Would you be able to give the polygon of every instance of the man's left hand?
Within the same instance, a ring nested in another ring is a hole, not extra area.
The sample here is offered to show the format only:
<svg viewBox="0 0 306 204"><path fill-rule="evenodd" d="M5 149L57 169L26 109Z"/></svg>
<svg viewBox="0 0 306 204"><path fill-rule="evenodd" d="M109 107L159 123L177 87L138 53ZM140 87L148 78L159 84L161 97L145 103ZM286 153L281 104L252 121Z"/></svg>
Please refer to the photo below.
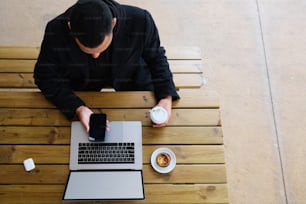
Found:
<svg viewBox="0 0 306 204"><path fill-rule="evenodd" d="M161 99L156 106L160 106L166 110L168 114L168 118L164 123L160 124L153 124L153 127L163 127L167 125L171 117L172 105L172 96L168 96L168 97Z"/></svg>

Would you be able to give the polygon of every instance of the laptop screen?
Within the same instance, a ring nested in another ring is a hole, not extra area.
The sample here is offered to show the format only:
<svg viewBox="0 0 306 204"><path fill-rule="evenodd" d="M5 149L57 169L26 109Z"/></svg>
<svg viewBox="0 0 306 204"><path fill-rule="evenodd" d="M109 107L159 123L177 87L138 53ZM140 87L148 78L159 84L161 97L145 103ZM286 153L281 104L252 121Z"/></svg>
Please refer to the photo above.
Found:
<svg viewBox="0 0 306 204"><path fill-rule="evenodd" d="M71 171L68 180L65 191L63 196L63 200L78 200L82 201L89 200L144 200L144 195L143 180L142 171L137 171Z"/></svg>

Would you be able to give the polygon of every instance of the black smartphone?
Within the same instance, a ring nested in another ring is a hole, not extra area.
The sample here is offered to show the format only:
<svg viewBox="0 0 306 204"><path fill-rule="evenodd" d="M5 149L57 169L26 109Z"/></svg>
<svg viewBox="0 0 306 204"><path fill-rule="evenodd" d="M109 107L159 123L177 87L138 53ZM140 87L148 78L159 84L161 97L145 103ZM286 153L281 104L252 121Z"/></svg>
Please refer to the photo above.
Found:
<svg viewBox="0 0 306 204"><path fill-rule="evenodd" d="M106 114L93 114L90 116L89 129L89 138L88 136L89 141L104 141L106 130L106 122L107 118Z"/></svg>

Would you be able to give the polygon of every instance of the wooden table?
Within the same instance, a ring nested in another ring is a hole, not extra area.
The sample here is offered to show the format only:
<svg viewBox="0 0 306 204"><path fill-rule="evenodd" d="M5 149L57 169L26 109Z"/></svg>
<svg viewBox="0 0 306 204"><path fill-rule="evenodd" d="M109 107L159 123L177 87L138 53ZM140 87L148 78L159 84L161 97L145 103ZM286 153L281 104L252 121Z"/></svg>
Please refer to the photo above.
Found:
<svg viewBox="0 0 306 204"><path fill-rule="evenodd" d="M143 165L146 199L142 201L116 202L117 203L228 203L227 195L226 172L224 157L223 135L221 125L218 94L211 92L205 92L199 89L179 90L182 99L173 104L172 118L168 126L164 128L152 128L148 114L148 110L156 104L152 92L85 92L76 93L96 112L105 112L111 121L123 120L128 121L142 121L143 129ZM20 92L0 91L0 203L6 204L11 203L35 203L40 204L45 203L60 204L69 170L70 122L51 104L38 92ZM160 147L167 147L175 152L177 159L177 166L170 174L160 174L154 171L150 164L150 157L153 151ZM33 158L37 168L30 172L24 170L23 161L28 158Z"/></svg>

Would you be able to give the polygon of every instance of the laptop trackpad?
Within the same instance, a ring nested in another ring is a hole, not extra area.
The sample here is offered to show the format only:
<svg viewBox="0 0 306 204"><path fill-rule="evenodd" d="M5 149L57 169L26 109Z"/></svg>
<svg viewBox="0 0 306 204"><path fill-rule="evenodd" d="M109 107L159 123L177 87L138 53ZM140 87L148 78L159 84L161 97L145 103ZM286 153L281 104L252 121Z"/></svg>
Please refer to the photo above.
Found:
<svg viewBox="0 0 306 204"><path fill-rule="evenodd" d="M117 200L144 199L143 179L142 175L142 171L71 171L69 176L64 195L63 200Z"/></svg>

